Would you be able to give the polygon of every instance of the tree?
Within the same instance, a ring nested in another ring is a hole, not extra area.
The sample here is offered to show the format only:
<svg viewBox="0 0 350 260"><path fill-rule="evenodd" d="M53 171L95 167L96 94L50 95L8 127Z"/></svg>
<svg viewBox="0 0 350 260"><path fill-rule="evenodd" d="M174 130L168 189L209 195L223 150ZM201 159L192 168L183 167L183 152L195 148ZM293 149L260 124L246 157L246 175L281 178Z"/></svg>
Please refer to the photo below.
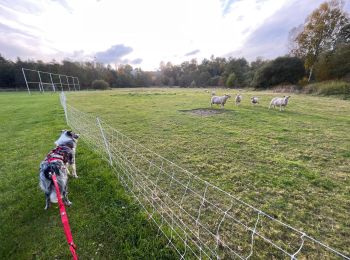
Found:
<svg viewBox="0 0 350 260"><path fill-rule="evenodd" d="M256 60L251 62L250 65L249 71L246 74L246 81L249 87L253 85L254 76L256 72L256 71L269 62L268 60L263 60L262 57L257 57Z"/></svg>
<svg viewBox="0 0 350 260"><path fill-rule="evenodd" d="M322 52L334 49L338 37L341 30L349 21L348 14L343 11L344 2L341 0L332 0L323 3L308 16L300 32L295 27L291 32L297 34L291 37L294 43L294 46L291 51L291 54L301 58L305 60L305 68L309 70L309 76L308 80L310 81L312 74L314 65Z"/></svg>
<svg viewBox="0 0 350 260"><path fill-rule="evenodd" d="M7 87L14 87L12 86L15 81L14 74L14 64L10 61L7 60L0 55L0 87L6 88Z"/></svg>
<svg viewBox="0 0 350 260"><path fill-rule="evenodd" d="M336 42L337 45L342 44L350 44L350 23L349 23L342 27L342 28L339 33L339 35Z"/></svg>
<svg viewBox="0 0 350 260"><path fill-rule="evenodd" d="M244 86L248 85L248 81L247 78L249 70L249 64L245 58L240 58L236 59L234 58L230 58L225 68L223 75L225 81L226 83L231 73L235 73L235 81L234 83L240 86Z"/></svg>
<svg viewBox="0 0 350 260"><path fill-rule="evenodd" d="M236 77L235 73L233 71L228 77L226 82L226 86L229 87L233 87L235 85Z"/></svg>
<svg viewBox="0 0 350 260"><path fill-rule="evenodd" d="M284 83L296 84L305 74L304 66L302 60L296 57L279 57L274 60L264 65L257 70L254 76L253 87L260 88L268 88L268 87Z"/></svg>
<svg viewBox="0 0 350 260"><path fill-rule="evenodd" d="M337 46L336 50L327 52L321 54L319 60L315 64L315 76L318 81L337 79L350 79L350 44L342 44Z"/></svg>

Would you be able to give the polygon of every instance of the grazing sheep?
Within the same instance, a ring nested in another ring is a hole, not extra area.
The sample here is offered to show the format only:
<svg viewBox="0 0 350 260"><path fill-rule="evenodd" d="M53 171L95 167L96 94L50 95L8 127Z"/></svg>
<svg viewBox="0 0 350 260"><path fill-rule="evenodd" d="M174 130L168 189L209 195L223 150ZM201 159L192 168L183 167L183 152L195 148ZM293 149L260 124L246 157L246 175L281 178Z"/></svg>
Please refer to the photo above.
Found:
<svg viewBox="0 0 350 260"><path fill-rule="evenodd" d="M224 106L228 98L232 97L231 96L227 94L223 95L225 96L212 96L210 105L212 108L212 104L220 104L223 109L224 107Z"/></svg>
<svg viewBox="0 0 350 260"><path fill-rule="evenodd" d="M255 105L259 103L259 97L251 97L251 102L254 106Z"/></svg>
<svg viewBox="0 0 350 260"><path fill-rule="evenodd" d="M239 105L242 100L243 97L241 96L243 95L237 94L235 100L236 105Z"/></svg>
<svg viewBox="0 0 350 260"><path fill-rule="evenodd" d="M270 103L269 109L270 109L272 105L275 109L275 106L279 106L280 107L280 111L282 111L282 108L287 106L289 98L291 97L289 96L283 96L282 98L278 97L273 98Z"/></svg>

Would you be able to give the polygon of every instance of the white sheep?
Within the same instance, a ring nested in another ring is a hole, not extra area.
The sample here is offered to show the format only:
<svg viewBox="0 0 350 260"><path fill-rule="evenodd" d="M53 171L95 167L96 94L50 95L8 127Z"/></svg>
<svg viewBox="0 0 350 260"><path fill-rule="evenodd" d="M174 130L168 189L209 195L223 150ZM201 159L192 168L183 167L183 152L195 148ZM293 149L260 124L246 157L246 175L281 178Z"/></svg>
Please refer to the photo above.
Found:
<svg viewBox="0 0 350 260"><path fill-rule="evenodd" d="M231 96L227 94L223 95L225 96L212 96L210 105L212 108L212 104L220 104L223 109L224 107L224 106L228 98L232 97Z"/></svg>
<svg viewBox="0 0 350 260"><path fill-rule="evenodd" d="M235 100L236 105L239 105L242 100L242 98L243 98L241 94L237 94Z"/></svg>
<svg viewBox="0 0 350 260"><path fill-rule="evenodd" d="M251 102L254 106L255 105L259 103L259 97L254 97L256 96L252 97L251 98Z"/></svg>
<svg viewBox="0 0 350 260"><path fill-rule="evenodd" d="M275 106L279 106L280 107L280 111L282 111L282 108L287 106L289 98L291 97L289 96L283 96L282 98L278 97L273 98L270 103L269 109L270 109L272 105L275 109Z"/></svg>

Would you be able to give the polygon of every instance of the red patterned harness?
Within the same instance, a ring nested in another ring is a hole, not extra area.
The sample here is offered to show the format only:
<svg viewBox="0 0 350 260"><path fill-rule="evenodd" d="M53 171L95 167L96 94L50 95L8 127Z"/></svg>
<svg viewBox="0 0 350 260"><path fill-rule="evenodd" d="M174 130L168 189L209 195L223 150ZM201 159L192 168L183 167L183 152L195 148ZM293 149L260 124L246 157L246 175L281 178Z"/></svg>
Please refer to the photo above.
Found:
<svg viewBox="0 0 350 260"><path fill-rule="evenodd" d="M57 146L57 147L48 153L45 159L48 163L59 160L64 162L62 163L68 163L66 162L70 161L71 150L72 149L67 146Z"/></svg>

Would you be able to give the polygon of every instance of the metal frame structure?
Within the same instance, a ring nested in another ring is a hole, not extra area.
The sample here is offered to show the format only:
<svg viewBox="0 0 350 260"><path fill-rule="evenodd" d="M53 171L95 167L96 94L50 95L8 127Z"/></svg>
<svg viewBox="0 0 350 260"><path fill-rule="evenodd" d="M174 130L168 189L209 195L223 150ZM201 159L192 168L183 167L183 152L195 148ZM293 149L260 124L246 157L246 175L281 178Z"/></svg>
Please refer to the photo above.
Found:
<svg viewBox="0 0 350 260"><path fill-rule="evenodd" d="M53 73L30 69L22 68L22 72L24 77L29 94L31 94L30 89L30 85L37 85L41 93L45 93L44 87L47 86L55 92L60 88L61 91L67 90L69 91L73 90L75 91L80 90L80 85L78 77L71 76L67 75Z"/></svg>

